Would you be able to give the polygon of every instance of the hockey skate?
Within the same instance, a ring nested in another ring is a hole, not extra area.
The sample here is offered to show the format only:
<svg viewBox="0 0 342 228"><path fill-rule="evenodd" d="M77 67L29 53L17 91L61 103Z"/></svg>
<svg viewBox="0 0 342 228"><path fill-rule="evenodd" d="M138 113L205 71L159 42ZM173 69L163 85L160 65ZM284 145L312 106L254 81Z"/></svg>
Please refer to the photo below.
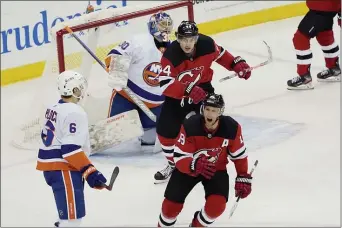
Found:
<svg viewBox="0 0 342 228"><path fill-rule="evenodd" d="M289 90L302 90L313 89L314 87L312 83L312 78L310 72L302 76L297 76L292 79L287 81L288 89Z"/></svg>
<svg viewBox="0 0 342 228"><path fill-rule="evenodd" d="M158 171L154 176L155 181L153 182L156 184L160 184L168 181L175 167L170 165L169 163L167 166L167 167L162 170Z"/></svg>
<svg viewBox="0 0 342 228"><path fill-rule="evenodd" d="M337 59L336 65L335 67L323 70L323 71L317 74L317 81L320 82L333 82L340 81L341 75L341 70Z"/></svg>
<svg viewBox="0 0 342 228"><path fill-rule="evenodd" d="M194 222L196 218L200 212L201 211L196 211L194 214L194 215L193 219L189 226L190 227L195 227L194 224Z"/></svg>

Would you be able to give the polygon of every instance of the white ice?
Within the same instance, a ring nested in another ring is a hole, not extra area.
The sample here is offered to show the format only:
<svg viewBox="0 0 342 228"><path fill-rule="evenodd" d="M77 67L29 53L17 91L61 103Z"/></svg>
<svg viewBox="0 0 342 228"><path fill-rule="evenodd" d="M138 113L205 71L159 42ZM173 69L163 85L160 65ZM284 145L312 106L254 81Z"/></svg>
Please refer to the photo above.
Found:
<svg viewBox="0 0 342 228"><path fill-rule="evenodd" d="M292 44L292 38L301 17L268 23L215 35L215 40L235 55L241 55L252 65L259 63L267 57L267 52L262 42L263 39L271 46L274 56L274 62L253 72L252 77L247 81L235 78L220 84L218 79L229 74L220 65L214 65L215 75L214 85L219 93L223 93L227 104L226 112L240 117L259 118L279 121L297 127L296 131L283 132L264 134L257 143L246 139L247 146L250 141L249 159L251 164L258 158L259 164L254 174L253 191L247 199L241 200L232 218L228 218L229 211L234 202L233 190L235 174L233 164L229 165L231 189L226 212L215 222L214 226L331 226L340 226L340 83L317 83L315 75L325 66L322 52L316 40L311 41L314 55L312 70L314 77L315 89L310 91L287 91L285 82L296 75L295 54ZM52 191L45 183L42 173L35 170L37 151L17 150L9 145L11 138L16 136L13 125L30 111L29 100L33 91L40 89L34 87L35 81L30 81L2 88L1 111L1 226L52 226L57 217ZM161 207L165 185L153 185L153 176L156 171L164 166L164 162L160 156L152 157L132 157L126 158L115 158L103 163L100 158L94 159L94 165L108 177L115 165L120 165L121 172L112 192L95 190L85 187L87 214L83 222L83 226L156 226ZM200 209L204 202L202 188L199 184L189 196L178 219L177 226L188 226L195 211ZM281 134L289 134L284 138L272 144L268 143ZM340 40L339 28L335 25L336 40ZM254 129L256 137L263 126L262 124ZM243 128L251 130L253 125L243 124Z"/></svg>

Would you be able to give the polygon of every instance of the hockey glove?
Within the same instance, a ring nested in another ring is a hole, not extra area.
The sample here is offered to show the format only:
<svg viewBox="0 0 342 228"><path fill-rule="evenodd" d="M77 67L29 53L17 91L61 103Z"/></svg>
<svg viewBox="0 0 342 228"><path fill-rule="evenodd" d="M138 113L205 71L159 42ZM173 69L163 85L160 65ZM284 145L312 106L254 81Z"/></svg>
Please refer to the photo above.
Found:
<svg viewBox="0 0 342 228"><path fill-rule="evenodd" d="M235 57L231 65L231 68L237 73L239 78L244 78L246 81L251 75L251 71L247 71L250 67L246 62L244 59L239 56L238 56L236 57Z"/></svg>
<svg viewBox="0 0 342 228"><path fill-rule="evenodd" d="M132 58L132 57L126 55L122 55L112 54L107 57L106 64L108 60L109 61L110 61L108 69L107 67L108 74L109 72L108 79L108 86L118 91L120 91L127 86L128 78L129 77L128 72Z"/></svg>
<svg viewBox="0 0 342 228"><path fill-rule="evenodd" d="M200 155L192 161L190 165L190 169L193 173L196 176L201 175L205 177L207 179L211 179L214 175L216 171L216 167L215 163L209 161L207 157L204 155Z"/></svg>
<svg viewBox="0 0 342 228"><path fill-rule="evenodd" d="M188 92L189 89L191 85L191 83L189 83L186 88L185 95L192 99L194 104L197 104L205 99L207 95L206 93L201 87L195 86Z"/></svg>
<svg viewBox="0 0 342 228"><path fill-rule="evenodd" d="M338 20L337 18L338 24L341 28L341 13L339 12L337 16Z"/></svg>
<svg viewBox="0 0 342 228"><path fill-rule="evenodd" d="M98 189L102 189L104 188L103 184L106 183L107 180L106 179L101 172L100 172L91 164L86 166L80 170L84 179L88 182L88 185L92 188Z"/></svg>
<svg viewBox="0 0 342 228"><path fill-rule="evenodd" d="M235 195L236 197L240 196L242 199L247 197L251 192L251 186L252 178L249 173L244 175L239 175L236 177L235 184Z"/></svg>

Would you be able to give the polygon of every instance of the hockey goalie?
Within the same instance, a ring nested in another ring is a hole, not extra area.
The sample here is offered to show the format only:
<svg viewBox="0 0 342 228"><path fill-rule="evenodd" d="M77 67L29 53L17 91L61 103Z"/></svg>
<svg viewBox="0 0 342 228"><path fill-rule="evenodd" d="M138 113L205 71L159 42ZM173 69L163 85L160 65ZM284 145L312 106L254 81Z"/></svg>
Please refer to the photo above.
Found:
<svg viewBox="0 0 342 228"><path fill-rule="evenodd" d="M151 120L138 106L123 89L127 87L147 106L157 118L161 110L161 106L164 100L158 78L161 68L160 61L162 54L170 43L170 37L173 27L173 21L167 13L163 12L159 12L150 16L148 23L148 32L144 34L135 35L132 39L123 41L109 52L104 61L107 68L108 76L108 86L113 89L111 97L108 106L108 118L113 118L119 116L123 113L129 113L133 110L137 111L142 127L144 131L142 135L139 139L140 146L151 146L155 145L156 139L156 121ZM150 149L157 152L158 148Z"/></svg>

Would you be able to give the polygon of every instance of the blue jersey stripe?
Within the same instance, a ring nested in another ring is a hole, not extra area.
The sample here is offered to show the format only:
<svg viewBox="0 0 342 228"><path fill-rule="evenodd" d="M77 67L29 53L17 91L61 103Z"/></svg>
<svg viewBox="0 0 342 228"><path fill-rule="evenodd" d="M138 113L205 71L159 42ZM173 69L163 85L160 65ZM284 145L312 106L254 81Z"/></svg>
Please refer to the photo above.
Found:
<svg viewBox="0 0 342 228"><path fill-rule="evenodd" d="M55 149L47 150L39 149L38 158L41 159L45 160L46 159L54 159L56 158L63 159L61 150L59 149Z"/></svg>
<svg viewBox="0 0 342 228"><path fill-rule="evenodd" d="M82 147L77 145L71 144L65 144L67 145L62 145L61 148L61 154L64 155L71 152L75 151L81 148Z"/></svg>
<svg viewBox="0 0 342 228"><path fill-rule="evenodd" d="M155 101L159 102L164 101L164 97L163 95L159 95L153 94L144 90L138 86L130 80L128 80L127 86L135 93L141 97L145 98L147 100L151 101Z"/></svg>

